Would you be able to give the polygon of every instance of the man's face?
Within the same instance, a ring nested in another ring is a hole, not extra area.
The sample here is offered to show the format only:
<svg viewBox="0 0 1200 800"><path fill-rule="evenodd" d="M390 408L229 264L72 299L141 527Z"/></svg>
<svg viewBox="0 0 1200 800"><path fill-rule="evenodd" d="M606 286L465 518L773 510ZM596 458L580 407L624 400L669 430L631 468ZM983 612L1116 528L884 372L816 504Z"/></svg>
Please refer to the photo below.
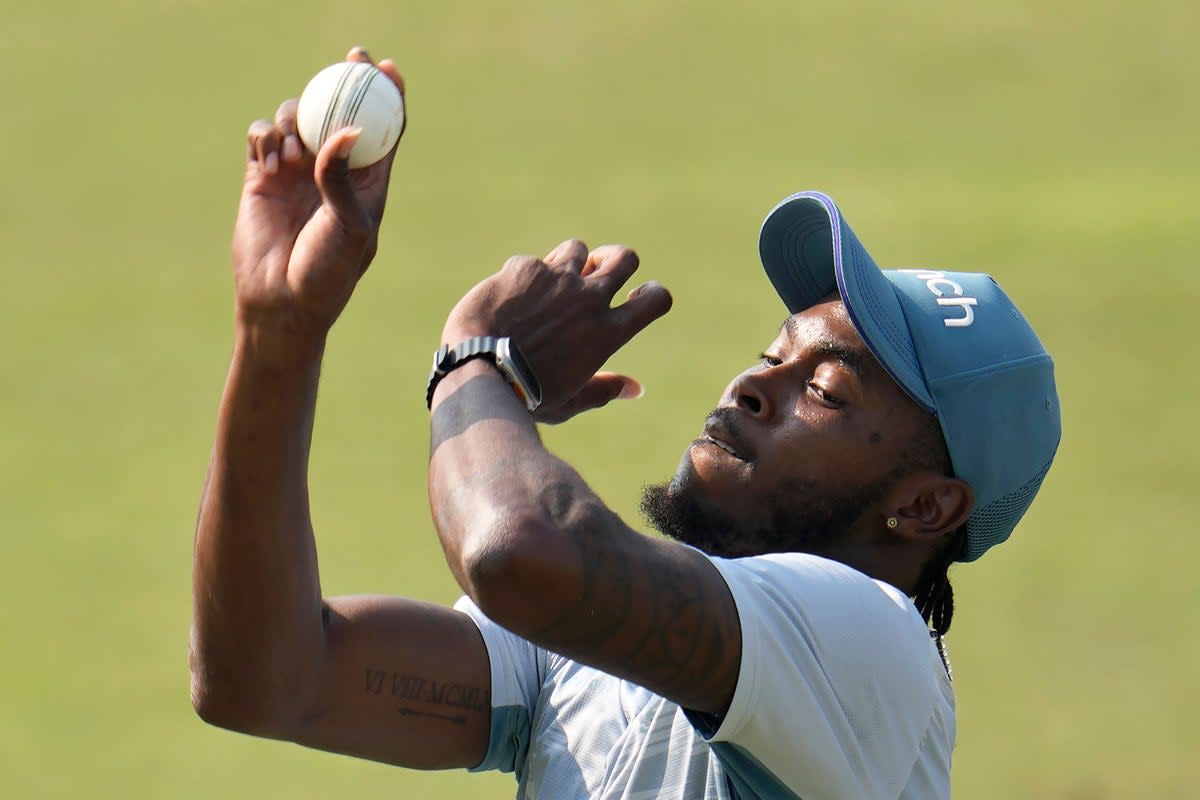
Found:
<svg viewBox="0 0 1200 800"><path fill-rule="evenodd" d="M922 434L927 436L929 416L902 391L875 360L850 321L842 302L835 296L789 318L759 363L738 376L728 387L701 434L686 451L671 483L647 488L641 506L649 521L663 532L712 554L732 557L773 552L801 551L827 554L858 531L883 524L882 500L887 489L905 473Z"/></svg>

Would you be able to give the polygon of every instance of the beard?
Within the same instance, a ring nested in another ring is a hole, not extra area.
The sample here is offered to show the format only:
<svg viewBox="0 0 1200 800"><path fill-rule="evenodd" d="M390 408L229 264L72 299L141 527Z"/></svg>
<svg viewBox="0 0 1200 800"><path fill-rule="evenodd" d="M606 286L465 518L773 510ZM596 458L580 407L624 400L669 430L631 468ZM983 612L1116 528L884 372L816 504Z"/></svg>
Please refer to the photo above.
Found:
<svg viewBox="0 0 1200 800"><path fill-rule="evenodd" d="M693 489L689 481L677 477L673 482L644 486L640 509L647 522L664 535L714 556L732 558L772 553L797 552L820 554L830 551L854 526L860 517L879 502L897 476L890 475L865 486L832 489L812 481L785 482L753 504L756 511L754 519L740 517L715 506Z"/></svg>

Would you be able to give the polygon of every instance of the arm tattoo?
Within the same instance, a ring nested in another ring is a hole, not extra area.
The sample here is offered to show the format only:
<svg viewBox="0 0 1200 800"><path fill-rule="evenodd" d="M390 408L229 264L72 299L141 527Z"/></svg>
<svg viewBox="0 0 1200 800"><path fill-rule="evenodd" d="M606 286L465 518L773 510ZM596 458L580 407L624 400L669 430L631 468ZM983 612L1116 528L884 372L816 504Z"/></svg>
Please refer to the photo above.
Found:
<svg viewBox="0 0 1200 800"><path fill-rule="evenodd" d="M397 703L395 711L402 716L416 716L447 721L457 725L465 725L469 714L491 713L491 692L482 687L368 667L364 671L364 693L370 696L383 698L392 703Z"/></svg>
<svg viewBox="0 0 1200 800"><path fill-rule="evenodd" d="M578 553L581 581L579 597L532 637L552 650L559 648L587 662L589 654L602 651L606 660L614 658L645 679L653 680L655 691L674 696L701 694L710 686L733 686L739 663L730 635L738 628L736 612L724 597L716 597L687 569L676 562L654 559L644 562L630 558L628 552L606 540L599 526L592 530L579 530L569 538ZM560 494L570 493L572 486L566 484L555 487ZM599 514L612 514L603 508Z"/></svg>
<svg viewBox="0 0 1200 800"><path fill-rule="evenodd" d="M596 498L574 472L540 448L516 447L502 451L492 450L456 478L454 485L440 485L441 494L433 510L439 532L462 531L472 525L472 513L480 501L493 508L539 505L574 552L574 562L568 569L577 590L572 597L555 598L541 621L527 620L526 638L550 650L633 679L668 697L711 704L714 693L733 689L740 664L737 612L721 580L697 580L697 569L716 569L671 553L641 559L642 547L631 545L626 525ZM488 376L472 377L438 405L431 422L431 459L437 449L483 420L503 420L527 427L536 438L536 427L523 409L500 398L509 389Z"/></svg>

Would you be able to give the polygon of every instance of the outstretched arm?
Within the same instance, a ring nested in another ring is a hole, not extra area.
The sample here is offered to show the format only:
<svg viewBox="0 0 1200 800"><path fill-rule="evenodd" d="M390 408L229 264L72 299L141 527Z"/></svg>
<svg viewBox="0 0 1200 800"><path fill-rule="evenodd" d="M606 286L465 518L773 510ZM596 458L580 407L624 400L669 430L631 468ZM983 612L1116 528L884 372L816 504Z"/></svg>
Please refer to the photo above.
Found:
<svg viewBox="0 0 1200 800"><path fill-rule="evenodd" d="M447 375L434 394L429 482L431 503L450 567L463 588L492 620L537 644L642 685L690 709L722 714L732 698L740 662L740 631L734 602L718 571L701 553L678 544L642 536L623 523L589 488L574 469L544 450L530 414L491 365L473 361ZM623 376L594 373L614 351L670 307L670 296L662 287L650 283L633 292L626 303L610 309L611 298L637 268L637 256L626 248L603 248L590 254L581 242L567 242L544 260L517 257L466 296L452 312L442 339L451 346L475 335L509 335L521 348L542 384L545 406L537 412L555 421L606 402L636 383Z"/></svg>
<svg viewBox="0 0 1200 800"><path fill-rule="evenodd" d="M240 731L415 767L471 766L480 760L486 748L490 710L484 701L491 682L481 636L469 618L452 610L398 598L322 598L306 476L321 361L326 337L374 255L394 152L370 168L350 173L346 160L355 132L335 133L315 158L305 153L295 134L295 102L281 106L274 122L257 121L249 131L249 157L233 243L236 296L236 330L233 357L219 411L216 440L200 507L195 538L191 643L192 699L198 714L212 723ZM381 68L403 88L394 65L382 61ZM350 58L366 60L366 53L353 51Z"/></svg>

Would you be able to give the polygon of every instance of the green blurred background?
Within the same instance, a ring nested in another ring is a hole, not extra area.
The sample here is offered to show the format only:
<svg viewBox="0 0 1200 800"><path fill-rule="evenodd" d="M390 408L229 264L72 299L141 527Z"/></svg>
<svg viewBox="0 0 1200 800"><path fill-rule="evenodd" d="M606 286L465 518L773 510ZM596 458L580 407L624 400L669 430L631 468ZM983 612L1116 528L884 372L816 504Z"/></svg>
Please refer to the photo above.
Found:
<svg viewBox="0 0 1200 800"><path fill-rule="evenodd" d="M6 9L0 26L2 325L0 413L0 574L7 610L0 618L0 790L6 797L443 798L512 796L511 777L413 773L207 728L188 705L186 650L192 527L231 340L230 230L240 184L245 128L357 42L398 61L409 82L410 129L401 148L379 257L331 339L310 472L326 592L392 592L449 602L457 596L430 524L425 489L424 376L446 312L464 291L515 252L543 253L567 236L635 245L644 274L673 288L677 308L613 360L646 383L646 398L606 409L545 436L628 519L635 522L639 486L667 476L726 382L771 340L783 313L756 265L755 235L763 214L783 195L807 187L831 192L881 264L987 270L1020 302L1057 359L1066 435L1042 496L1009 544L955 573L960 602L950 640L961 710L954 787L965 798L1194 797L1200 741L1200 598L1194 576L1200 441L1194 426L1200 280L1195 271L1200 82L1193 0L1026 2L684 2L680 0L292 3L110 1L27 4Z"/></svg>

